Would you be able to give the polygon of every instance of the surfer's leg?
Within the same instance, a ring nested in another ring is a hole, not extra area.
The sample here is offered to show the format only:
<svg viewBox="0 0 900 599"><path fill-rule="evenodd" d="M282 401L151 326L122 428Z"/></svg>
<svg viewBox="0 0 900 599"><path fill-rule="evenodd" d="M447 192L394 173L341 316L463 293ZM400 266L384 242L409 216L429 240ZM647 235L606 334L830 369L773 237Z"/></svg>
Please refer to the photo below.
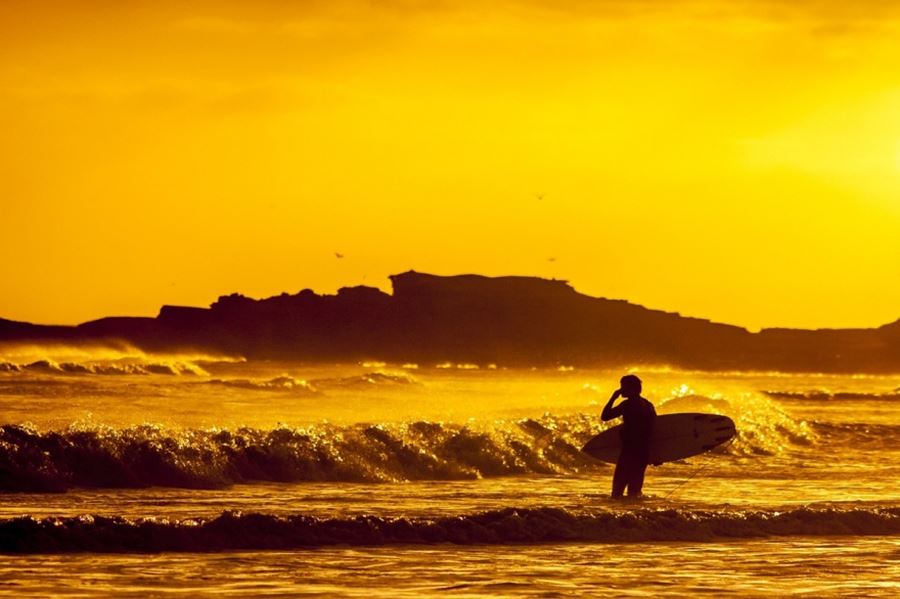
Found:
<svg viewBox="0 0 900 599"><path fill-rule="evenodd" d="M619 498L623 496L628 480L629 470L627 462L628 462L627 455L621 454L618 460L614 471L611 494L613 498Z"/></svg>
<svg viewBox="0 0 900 599"><path fill-rule="evenodd" d="M644 481L645 473L648 464L646 460L636 460L631 465L629 472L628 483L628 496L638 496L642 495L642 486Z"/></svg>

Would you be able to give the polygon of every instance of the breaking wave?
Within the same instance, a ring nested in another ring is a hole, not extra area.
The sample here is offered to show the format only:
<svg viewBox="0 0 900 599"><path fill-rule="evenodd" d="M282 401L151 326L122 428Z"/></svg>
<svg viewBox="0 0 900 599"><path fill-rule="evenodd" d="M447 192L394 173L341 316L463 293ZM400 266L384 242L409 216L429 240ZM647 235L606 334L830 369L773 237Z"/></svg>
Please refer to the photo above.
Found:
<svg viewBox="0 0 900 599"><path fill-rule="evenodd" d="M405 373L396 373L377 371L357 375L342 377L315 379L310 382L317 387L354 388L366 388L376 386L389 386L418 385L422 384L415 378Z"/></svg>
<svg viewBox="0 0 900 599"><path fill-rule="evenodd" d="M286 391L312 394L319 393L323 389L341 389L362 390L370 388L422 385L417 379L407 374L379 371L373 371L351 376L313 379L309 381L285 374L269 379L236 378L232 379L212 378L201 383L254 391ZM40 375L158 375L180 376L185 375L210 376L205 370L193 362L183 361L150 362L128 361L98 362L59 362L49 359L42 359L23 364L0 361L0 373L28 373ZM19 380L17 376L9 380Z"/></svg>
<svg viewBox="0 0 900 599"><path fill-rule="evenodd" d="M182 375L207 375L205 371L194 363L185 361L147 362L116 361L110 362L58 362L47 358L24 364L18 364L10 362L0 362L0 372L28 372L41 374L76 375L148 375L153 374L177 376Z"/></svg>
<svg viewBox="0 0 900 599"><path fill-rule="evenodd" d="M17 491L60 492L73 487L134 487L163 486L193 488L214 488L251 481L335 481L362 482L472 479L490 476L576 472L599 465L579 451L582 444L590 435L589 428L552 431L536 421L528 420L520 424L485 432L463 426L429 422L417 422L395 425L319 426L306 428L262 430L249 428L173 431L149 424L125 429L102 428L41 432L25 426L7 425L0 427L0 490Z"/></svg>
<svg viewBox="0 0 900 599"><path fill-rule="evenodd" d="M607 426L595 412L563 415L545 414L539 417L467 425L425 421L339 426L326 423L302 428L171 429L151 424L118 429L93 425L74 425L60 431L40 431L28 425L0 425L0 491L62 492L74 487L134 488L156 486L191 488L219 488L238 483L324 481L369 482L396 482L410 480L461 480L500 476L574 474L608 468L579 451L585 442ZM791 420L767 405L749 404L753 407L727 405L739 425L737 441L716 451L737 458L774 454L791 447L811 443L808 424ZM675 407L685 408L705 399L680 398Z"/></svg>
<svg viewBox="0 0 900 599"><path fill-rule="evenodd" d="M728 448L729 453L746 456L763 455L779 455L794 446L808 446L816 443L816 432L806 421L795 419L769 398L757 393L744 393L726 397L710 397L694 393L690 388L684 387L673 396L658 405L658 413L695 412L721 414L731 417L735 422L737 433L737 441Z"/></svg>
<svg viewBox="0 0 900 599"><path fill-rule="evenodd" d="M284 516L226 511L214 518L173 521L153 518L133 520L120 517L89 516L37 519L29 516L0 521L0 552L11 553L205 551L283 549L339 545L360 546L404 544L527 544L556 542L588 542L603 543L669 541L709 541L779 536L900 535L900 508L840 509L801 508L784 511L704 511L638 509L631 511L586 513L546 507L525 509L510 508L465 515L434 518L392 518L373 516L326 518L298 515Z"/></svg>
<svg viewBox="0 0 900 599"><path fill-rule="evenodd" d="M210 384L256 391L286 391L313 394L321 393L323 389L362 389L387 386L418 385L422 384L416 379L404 373L395 373L374 371L358 375L343 377L314 379L309 381L298 379L286 374L267 380L243 379L213 379L205 382Z"/></svg>
<svg viewBox="0 0 900 599"><path fill-rule="evenodd" d="M851 422L838 423L820 422L813 422L812 426L819 436L832 446L847 448L877 450L900 448L900 425L888 424L878 424Z"/></svg>
<svg viewBox="0 0 900 599"><path fill-rule="evenodd" d="M295 378L288 375L282 375L268 380L259 381L248 379L213 379L206 382L208 384L237 388L245 390L270 391L281 391L313 395L318 393L318 390L310 383L305 380Z"/></svg>

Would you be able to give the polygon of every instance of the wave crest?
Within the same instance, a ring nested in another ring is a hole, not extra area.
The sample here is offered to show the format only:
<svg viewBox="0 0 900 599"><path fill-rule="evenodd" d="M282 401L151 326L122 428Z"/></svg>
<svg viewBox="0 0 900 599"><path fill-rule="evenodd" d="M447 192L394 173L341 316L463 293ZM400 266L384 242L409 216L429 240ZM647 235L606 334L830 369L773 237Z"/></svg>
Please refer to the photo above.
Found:
<svg viewBox="0 0 900 599"><path fill-rule="evenodd" d="M356 375L344 377L314 379L309 381L298 379L286 374L267 380L247 379L212 379L205 382L209 384L258 391L289 391L313 394L322 392L322 389L363 389L377 387L411 385L422 385L419 381L413 377L404 373L396 373L377 371Z"/></svg>
<svg viewBox="0 0 900 599"><path fill-rule="evenodd" d="M49 359L41 359L26 364L0 363L0 372L30 372L42 374L68 375L147 375L154 374L175 376L184 375L207 375L205 371L194 363L181 361L151 362L133 362L125 361L103 362L59 362Z"/></svg>
<svg viewBox="0 0 900 599"><path fill-rule="evenodd" d="M282 549L336 545L365 546L375 545L452 543L461 545L566 542L608 543L666 541L708 541L776 536L900 535L900 508L851 509L847 510L799 508L780 512L748 511L703 511L638 509L634 511L585 513L547 507L526 509L510 508L465 515L434 518L390 518L374 516L323 518L301 515L284 516L226 511L216 518L173 521L153 518L134 520L118 517L88 516L40 519L24 517L0 521L0 551L8 553L202 551Z"/></svg>
<svg viewBox="0 0 900 599"><path fill-rule="evenodd" d="M807 422L795 419L782 409L771 399L759 393L746 393L723 397L710 397L694 393L690 388L684 388L658 406L659 413L694 412L721 414L731 417L735 421L737 432L737 441L729 445L727 449L728 453L741 456L776 455L783 453L790 446L809 446L816 442L816 433Z"/></svg>
<svg viewBox="0 0 900 599"><path fill-rule="evenodd" d="M295 378L288 375L281 375L271 379L260 381L248 379L212 379L206 382L212 385L219 385L247 390L270 391L285 391L304 394L317 394L318 391L315 386L305 380Z"/></svg>
<svg viewBox="0 0 900 599"><path fill-rule="evenodd" d="M243 482L262 481L338 481L359 482L472 479L486 476L565 473L600 466L578 449L589 434L574 431L540 439L515 425L482 432L465 426L428 422L416 422L392 425L321 426L305 428L263 430L248 428L173 431L150 424L122 429L96 428L41 432L27 426L9 425L0 426L0 490L16 491L60 492L73 487L133 487L162 486L196 488L215 488Z"/></svg>
<svg viewBox="0 0 900 599"><path fill-rule="evenodd" d="M312 383L318 387L353 388L366 388L376 386L387 386L420 385L421 383L414 377L408 374L400 372L396 373L380 371L373 371L359 375L331 378L314 379Z"/></svg>
<svg viewBox="0 0 900 599"><path fill-rule="evenodd" d="M540 417L467 425L425 421L342 426L323 424L302 428L281 427L269 430L251 428L174 430L150 424L120 429L87 425L44 433L26 425L0 425L0 491L61 492L73 487L157 487L214 488L255 481L295 482L308 481L384 482L411 480L459 480L498 476L572 474L609 468L579 451L586 441L608 426L596 413L546 414ZM776 453L793 443L810 442L802 434L809 428L763 406L748 412L731 406L728 411L737 416L739 436L736 442L718 450L736 458ZM280 378L264 383L307 392L314 392L299 382Z"/></svg>

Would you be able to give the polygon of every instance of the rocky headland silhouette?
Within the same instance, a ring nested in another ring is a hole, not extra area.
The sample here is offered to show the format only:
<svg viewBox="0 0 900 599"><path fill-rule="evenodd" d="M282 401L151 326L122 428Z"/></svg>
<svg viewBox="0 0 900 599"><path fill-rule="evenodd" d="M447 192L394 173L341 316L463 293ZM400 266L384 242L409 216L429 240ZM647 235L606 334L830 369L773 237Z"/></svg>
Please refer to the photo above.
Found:
<svg viewBox="0 0 900 599"><path fill-rule="evenodd" d="M69 343L126 343L148 352L194 351L223 353L253 359L324 361L378 360L431 363L448 361L509 366L613 366L651 364L703 370L742 370L879 373L900 372L900 320L874 329L799 329L775 328L752 332L740 327L648 308L628 302L588 296L578 292L565 281L522 276L489 277L478 275L439 276L412 271L390 276L393 294L368 286L343 287L334 295L318 294L309 289L258 300L236 294L221 297L207 308L165 305L156 317L108 317L72 326L41 325L0 319L0 342Z"/></svg>

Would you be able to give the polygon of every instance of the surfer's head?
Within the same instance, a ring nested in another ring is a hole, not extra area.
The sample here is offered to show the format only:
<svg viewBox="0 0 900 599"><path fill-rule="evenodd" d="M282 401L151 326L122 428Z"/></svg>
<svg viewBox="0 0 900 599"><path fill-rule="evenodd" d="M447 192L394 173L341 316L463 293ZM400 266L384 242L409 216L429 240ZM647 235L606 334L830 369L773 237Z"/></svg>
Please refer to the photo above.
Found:
<svg viewBox="0 0 900 599"><path fill-rule="evenodd" d="M636 375L630 374L623 376L620 380L620 386L623 396L627 398L638 397L642 390L642 382Z"/></svg>

